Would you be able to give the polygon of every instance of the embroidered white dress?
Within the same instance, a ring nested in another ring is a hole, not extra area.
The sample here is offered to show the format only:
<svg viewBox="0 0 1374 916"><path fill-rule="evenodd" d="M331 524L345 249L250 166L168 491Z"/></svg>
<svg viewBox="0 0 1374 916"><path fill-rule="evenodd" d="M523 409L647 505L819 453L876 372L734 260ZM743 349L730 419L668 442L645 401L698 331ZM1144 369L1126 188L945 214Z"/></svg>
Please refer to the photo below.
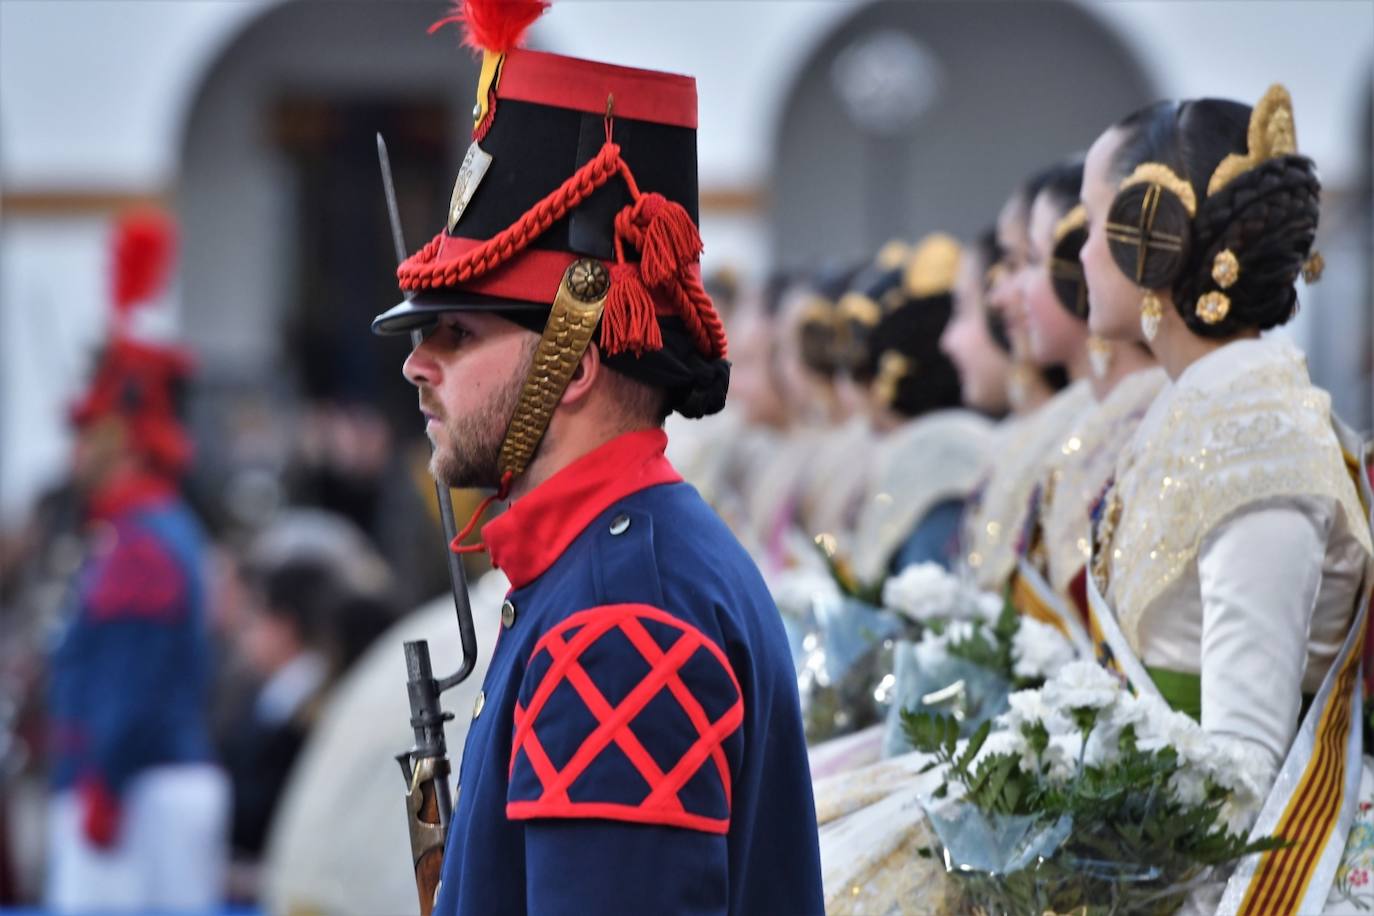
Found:
<svg viewBox="0 0 1374 916"><path fill-rule="evenodd" d="M995 427L987 418L968 410L946 410L923 415L899 427L880 440L874 468L853 535L851 553L854 571L861 582L876 582L885 576L894 557L925 514L942 501L967 498L978 483L981 470L991 455Z"/></svg>
<svg viewBox="0 0 1374 916"><path fill-rule="evenodd" d="M1068 430L1093 404L1091 386L1085 379L1064 389L1043 405L1029 414L1008 419L999 427L982 486L966 514L963 542L966 565L975 583L985 590L1000 592L1006 585L1015 567L1017 541L1028 516L1031 495L1051 452L1062 444Z"/></svg>
<svg viewBox="0 0 1374 916"><path fill-rule="evenodd" d="M1349 695L1358 689L1358 642L1331 686L1330 714L1299 722L1305 697L1317 696L1341 652L1374 571L1367 509L1352 476L1362 469L1333 422L1328 394L1312 386L1301 353L1274 339L1231 342L1190 365L1146 415L1120 461L1095 544L1091 573L1130 650L1148 668L1199 676L1203 728L1242 739L1266 758L1274 791L1259 814L1256 830L1297 841L1291 849L1244 860L1222 898L1219 912L1315 910L1331 888L1328 911L1368 908L1371 898L1355 902L1367 875L1352 860L1369 854L1368 830L1351 829L1357 792L1366 805L1372 782L1357 758L1359 720L1345 712L1361 708Z"/></svg>
<svg viewBox="0 0 1374 916"><path fill-rule="evenodd" d="M1347 632L1371 552L1369 527L1331 419L1328 394L1310 385L1303 356L1287 343L1271 340L1246 340L1229 343L1191 365L1150 409L1119 461L1115 490L1122 512L1103 561L1107 580L1104 594L1134 652L1147 666L1201 676L1203 728L1244 738L1267 752L1276 771L1296 732L1303 695L1316 692Z"/></svg>

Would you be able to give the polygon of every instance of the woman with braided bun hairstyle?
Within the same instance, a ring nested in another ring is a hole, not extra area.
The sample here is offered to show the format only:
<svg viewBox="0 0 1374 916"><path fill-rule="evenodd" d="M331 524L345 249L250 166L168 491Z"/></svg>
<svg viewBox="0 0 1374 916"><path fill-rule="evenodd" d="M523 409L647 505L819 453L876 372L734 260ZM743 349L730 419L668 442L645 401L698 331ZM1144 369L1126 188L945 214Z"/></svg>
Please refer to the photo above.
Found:
<svg viewBox="0 0 1374 916"><path fill-rule="evenodd" d="M1114 481L1098 508L1088 586L1092 619L1102 634L1100 653L1142 692L1153 693L1198 719L1206 731L1235 740L1255 789L1255 832L1293 840L1292 846L1247 859L1232 877L1221 903L1224 912L1320 912L1338 864L1362 783L1358 663L1374 574L1367 509L1359 489L1361 444L1331 414L1329 396L1311 384L1302 353L1260 333L1288 321L1298 307L1295 281L1313 265L1320 190L1314 163L1297 152L1292 103L1285 88L1274 85L1254 108L1220 99L1160 103L1133 114L1098 137L1087 157L1082 192L1089 227L1082 253L1093 331L1111 339L1148 342L1173 383L1152 405L1117 462Z"/></svg>
<svg viewBox="0 0 1374 916"><path fill-rule="evenodd" d="M1001 419L1010 409L1007 389L1011 370L1011 346L1001 312L992 311L987 301L992 274L1001 257L994 230L988 229L964 247L953 291L953 313L940 338L940 348L951 360L957 370L964 405L992 417Z"/></svg>
<svg viewBox="0 0 1374 916"><path fill-rule="evenodd" d="M1002 317L1012 346L1013 362L1008 394L1013 413L1000 427L981 485L968 503L964 519L961 543L964 563L977 586L1001 595L1009 585L1017 562L1017 545L1028 515L1030 498L1050 451L1060 446L1070 426L1092 405L1092 392L1089 382L1082 378L1064 388L1062 366L1035 363L1024 319L1022 274L1029 269L1029 220L1032 206L1059 165L1035 173L1009 198L997 220L997 239L1003 258L992 268L988 300L991 312Z"/></svg>
<svg viewBox="0 0 1374 916"><path fill-rule="evenodd" d="M1024 333L1031 359L1039 366L1064 365L1074 382L1089 381L1094 401L1052 446L1040 467L1019 544L1020 555L1011 589L1011 601L1019 611L1056 626L1087 652L1091 646L1082 625L1086 617L1085 569L1089 554L1090 512L1114 470L1116 455L1167 380L1147 349L1132 341L1112 342L1089 335L1088 298L1079 253L1087 233L1083 208L1078 201L1083 171L1082 157L1071 157L1042 172L1039 191L1031 203L1028 230L1028 258L1018 274L1019 303L1012 313L1013 326Z"/></svg>
<svg viewBox="0 0 1374 916"><path fill-rule="evenodd" d="M958 532L965 502L975 486L990 445L993 425L985 416L961 406L960 376L951 359L940 350L941 335L952 319L955 288L966 254L957 241L942 232L923 237L903 263L889 271L871 291L884 308L867 338L867 362L875 368L869 392L871 421L875 435L870 486L866 489L851 542L854 573L861 583L874 584L914 563L935 562L947 567L957 561Z"/></svg>

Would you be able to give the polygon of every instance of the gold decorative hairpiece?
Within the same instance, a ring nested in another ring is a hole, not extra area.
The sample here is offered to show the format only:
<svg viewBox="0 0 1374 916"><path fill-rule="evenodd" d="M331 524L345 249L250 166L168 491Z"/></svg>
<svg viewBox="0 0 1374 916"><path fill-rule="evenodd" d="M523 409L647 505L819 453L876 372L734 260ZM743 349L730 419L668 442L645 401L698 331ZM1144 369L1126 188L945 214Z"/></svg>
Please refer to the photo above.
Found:
<svg viewBox="0 0 1374 916"><path fill-rule="evenodd" d="M1302 267L1302 275L1306 283L1313 284L1319 281L1324 271L1325 263L1324 258L1319 251L1313 251L1304 263Z"/></svg>
<svg viewBox="0 0 1374 916"><path fill-rule="evenodd" d="M1170 191L1182 201L1186 211L1190 217L1196 216L1196 197L1192 185L1181 177L1165 164L1156 162L1147 162L1139 165L1120 185L1121 190L1140 184L1153 184L1158 185Z"/></svg>
<svg viewBox="0 0 1374 916"><path fill-rule="evenodd" d="M873 384L873 393L880 403L890 406L896 401L898 383L912 371L913 363L909 358L895 350L887 350L882 355L879 362L878 372Z"/></svg>
<svg viewBox="0 0 1374 916"><path fill-rule="evenodd" d="M821 295L812 295L808 299L803 309L800 320L802 324L809 324L832 325L835 314L835 307L833 302Z"/></svg>
<svg viewBox="0 0 1374 916"><path fill-rule="evenodd" d="M1083 227L1086 223L1086 212L1083 204L1078 204L1070 210L1059 220L1054 229L1053 236L1053 241L1056 246L1070 233Z"/></svg>
<svg viewBox="0 0 1374 916"><path fill-rule="evenodd" d="M1239 261L1234 253L1229 249L1224 249L1215 256L1212 267L1211 275L1215 283L1222 289L1228 289L1239 279L1240 269Z"/></svg>
<svg viewBox="0 0 1374 916"><path fill-rule="evenodd" d="M1195 307L1195 313L1203 322L1209 325L1214 325L1225 319L1229 312L1231 305L1230 299L1225 293L1217 291L1211 291L1199 297Z"/></svg>
<svg viewBox="0 0 1374 916"><path fill-rule="evenodd" d="M1215 169L1208 182L1207 191L1209 196L1219 191L1237 176L1272 158L1296 153L1297 149L1292 103L1289 92L1282 84L1273 84L1252 111L1247 132L1247 154L1229 154Z"/></svg>
<svg viewBox="0 0 1374 916"><path fill-rule="evenodd" d="M902 285L910 297L922 298L950 292L955 285L961 254L960 244L951 235L936 232L926 236L918 243L907 261Z"/></svg>
<svg viewBox="0 0 1374 916"><path fill-rule="evenodd" d="M880 307L873 299L862 293L851 291L842 296L838 305L840 320L851 320L867 326L875 326L881 317L882 311Z"/></svg>
<svg viewBox="0 0 1374 916"><path fill-rule="evenodd" d="M898 239L892 239L881 247L876 256L874 263L880 269L884 271L892 270L902 265L911 254L911 248L905 241Z"/></svg>

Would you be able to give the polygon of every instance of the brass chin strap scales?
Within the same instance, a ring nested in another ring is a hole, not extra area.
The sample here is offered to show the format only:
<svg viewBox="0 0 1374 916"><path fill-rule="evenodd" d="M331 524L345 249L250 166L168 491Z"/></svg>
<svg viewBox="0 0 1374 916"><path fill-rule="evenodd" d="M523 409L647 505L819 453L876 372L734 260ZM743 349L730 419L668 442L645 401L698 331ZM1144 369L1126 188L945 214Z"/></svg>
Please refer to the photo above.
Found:
<svg viewBox="0 0 1374 916"><path fill-rule="evenodd" d="M592 339L602 315L611 286L610 273L599 260L583 258L575 261L565 271L506 432L498 458L499 483L497 492L481 502L466 525L451 542L450 549L459 554L482 552L486 549L484 543L463 544L493 502L506 499L513 480L526 471L560 401Z"/></svg>
<svg viewBox="0 0 1374 916"><path fill-rule="evenodd" d="M574 261L565 271L511 420L499 455L498 464L503 480L516 477L525 472L560 400L590 343L602 314L611 283L609 272L601 262L587 257Z"/></svg>

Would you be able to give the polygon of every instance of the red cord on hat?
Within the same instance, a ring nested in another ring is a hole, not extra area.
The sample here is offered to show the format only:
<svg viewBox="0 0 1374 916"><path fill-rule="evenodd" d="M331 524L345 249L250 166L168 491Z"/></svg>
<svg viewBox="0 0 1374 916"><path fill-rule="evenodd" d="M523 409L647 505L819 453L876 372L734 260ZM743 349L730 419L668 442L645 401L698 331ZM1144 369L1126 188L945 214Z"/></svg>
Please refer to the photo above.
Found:
<svg viewBox="0 0 1374 916"><path fill-rule="evenodd" d="M728 349L722 321L692 268L703 250L699 232L684 207L660 194L641 192L611 135L613 120L607 115L607 139L598 153L509 227L464 254L444 262L435 261L446 235L441 232L397 269L400 287L407 291L455 286L494 270L528 247L533 241L617 174L624 180L633 200L615 216L615 263L612 267L612 284L604 309L599 344L608 355L662 349L654 292L683 320L699 352L711 358L725 358ZM639 264L626 260L625 243L641 252Z"/></svg>

